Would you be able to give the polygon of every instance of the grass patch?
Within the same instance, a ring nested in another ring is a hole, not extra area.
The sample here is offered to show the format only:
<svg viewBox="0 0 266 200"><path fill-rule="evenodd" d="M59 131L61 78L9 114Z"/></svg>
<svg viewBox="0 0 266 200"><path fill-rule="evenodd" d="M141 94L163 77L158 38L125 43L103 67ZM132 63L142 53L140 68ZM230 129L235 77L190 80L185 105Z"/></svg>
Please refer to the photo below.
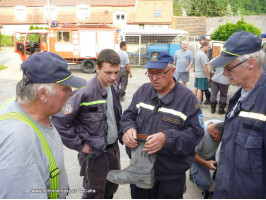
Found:
<svg viewBox="0 0 266 200"><path fill-rule="evenodd" d="M8 67L5 66L3 65L0 65L0 71Z"/></svg>

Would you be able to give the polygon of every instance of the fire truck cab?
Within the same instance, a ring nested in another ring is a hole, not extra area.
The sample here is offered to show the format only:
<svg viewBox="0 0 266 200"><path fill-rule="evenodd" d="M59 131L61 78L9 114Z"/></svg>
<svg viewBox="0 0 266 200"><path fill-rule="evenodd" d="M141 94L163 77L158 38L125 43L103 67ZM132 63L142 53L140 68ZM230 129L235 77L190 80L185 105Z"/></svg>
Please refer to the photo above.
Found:
<svg viewBox="0 0 266 200"><path fill-rule="evenodd" d="M23 61L32 54L36 52L44 51L48 51L56 53L63 57L69 64L80 64L83 72L87 73L91 73L95 72L96 59L99 52L103 49L107 48L116 50L119 49L118 43L119 37L117 33L116 29L107 26L77 25L70 26L69 24L64 26L60 26L52 27L47 30L31 30L27 32L16 32L14 39L15 52L19 53L22 61Z"/></svg>

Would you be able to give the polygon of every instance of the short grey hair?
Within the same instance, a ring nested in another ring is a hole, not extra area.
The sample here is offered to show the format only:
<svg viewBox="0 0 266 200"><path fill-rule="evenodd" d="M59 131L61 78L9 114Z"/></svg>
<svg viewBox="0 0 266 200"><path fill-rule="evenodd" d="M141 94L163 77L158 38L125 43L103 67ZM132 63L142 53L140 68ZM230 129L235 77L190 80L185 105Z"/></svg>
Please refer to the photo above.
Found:
<svg viewBox="0 0 266 200"><path fill-rule="evenodd" d="M218 134L222 137L223 134L224 122L219 122L221 123L218 123L214 125L214 129L218 131Z"/></svg>
<svg viewBox="0 0 266 200"><path fill-rule="evenodd" d="M40 84L36 83L30 83L26 85L26 83L24 79L23 79L17 84L16 89L16 99L18 102L19 103L23 104L27 104L37 99L37 91L41 90L39 89L44 89L46 90L48 95L53 96L55 93L55 83Z"/></svg>
<svg viewBox="0 0 266 200"><path fill-rule="evenodd" d="M262 51L264 50L260 50L249 54L242 55L238 57L238 60L241 62L252 57L253 57L257 60L258 66L259 67L261 68L265 62L266 57L264 52Z"/></svg>

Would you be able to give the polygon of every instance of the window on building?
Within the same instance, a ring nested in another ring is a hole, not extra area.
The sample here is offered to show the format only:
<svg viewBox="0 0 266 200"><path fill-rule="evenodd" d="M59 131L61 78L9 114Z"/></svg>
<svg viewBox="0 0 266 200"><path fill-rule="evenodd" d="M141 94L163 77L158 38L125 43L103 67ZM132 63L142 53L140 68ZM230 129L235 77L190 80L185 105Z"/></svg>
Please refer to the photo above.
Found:
<svg viewBox="0 0 266 200"><path fill-rule="evenodd" d="M157 17L161 17L161 13L162 15L161 10L155 10L154 12L154 16Z"/></svg>
<svg viewBox="0 0 266 200"><path fill-rule="evenodd" d="M50 9L50 20L56 20L57 18L57 10L55 6L51 5L48 7L50 7L49 10L47 6L45 6L45 15L46 19L49 19L49 14L48 13Z"/></svg>
<svg viewBox="0 0 266 200"><path fill-rule="evenodd" d="M117 14L116 16L116 20L125 20L125 15L123 14Z"/></svg>
<svg viewBox="0 0 266 200"><path fill-rule="evenodd" d="M26 6L16 6L15 9L15 18L18 20L25 20L27 17L27 10Z"/></svg>
<svg viewBox="0 0 266 200"><path fill-rule="evenodd" d="M70 35L71 36L69 31L57 31L56 34L56 41L59 42L70 42L70 37L71 39Z"/></svg>
<svg viewBox="0 0 266 200"><path fill-rule="evenodd" d="M77 15L79 20L87 20L90 16L90 6L88 5L82 4L78 6L77 9Z"/></svg>
<svg viewBox="0 0 266 200"><path fill-rule="evenodd" d="M123 11L115 11L117 12L113 12L113 22L114 26L121 26L119 27L123 29L126 25L127 17L127 12Z"/></svg>
<svg viewBox="0 0 266 200"><path fill-rule="evenodd" d="M139 24L139 29L144 29L144 24Z"/></svg>

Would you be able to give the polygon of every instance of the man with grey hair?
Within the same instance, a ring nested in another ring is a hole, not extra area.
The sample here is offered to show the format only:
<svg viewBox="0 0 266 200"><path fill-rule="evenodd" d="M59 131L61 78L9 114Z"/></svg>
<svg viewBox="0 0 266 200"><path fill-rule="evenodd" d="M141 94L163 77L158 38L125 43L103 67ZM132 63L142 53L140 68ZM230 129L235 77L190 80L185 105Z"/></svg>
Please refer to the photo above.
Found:
<svg viewBox="0 0 266 200"><path fill-rule="evenodd" d="M176 51L174 57L174 63L176 66L176 70L174 76L174 77L178 82L181 78L182 83L186 86L186 84L189 80L189 71L194 61L194 57L192 53L188 48L187 50L187 41L182 41L181 44L181 49Z"/></svg>
<svg viewBox="0 0 266 200"><path fill-rule="evenodd" d="M176 81L173 77L175 70L172 56L166 51L157 51L149 53L149 60L143 68L147 70L145 74L149 77L150 83L143 84L135 93L131 103L121 118L120 122L123 133L122 142L127 146L126 151L131 159L129 168L119 171L110 171L107 176L108 180L120 184L124 184L131 183L131 197L138 199L173 199L183 198L186 177L185 173L189 168L193 161L195 154L195 148L202 138L204 134L203 125L203 116L196 98L190 90Z"/></svg>
<svg viewBox="0 0 266 200"><path fill-rule="evenodd" d="M64 165L63 145L60 137L50 120L50 116L60 111L69 97L73 95L71 87L80 88L86 84L86 80L74 77L68 69L66 61L58 55L50 52L39 52L31 56L20 65L23 72L23 79L17 84L16 95L16 99L10 100L0 107L0 153L1 157L0 162L0 198L5 198L16 199L20 198L24 199L49 198L65 198L68 192L68 184L66 171Z"/></svg>
<svg viewBox="0 0 266 200"><path fill-rule="evenodd" d="M230 198L249 198L253 199L257 198L261 199L266 198L266 122L266 75L262 69L265 54L261 49L261 39L255 34L243 31L238 31L231 36L226 42L222 51L221 55L210 62L213 67L224 67L224 75L229 77L232 85L241 87L230 100L228 110L226 116L221 148L219 166L216 177L216 183L214 193L214 198L221 198L225 199Z"/></svg>

